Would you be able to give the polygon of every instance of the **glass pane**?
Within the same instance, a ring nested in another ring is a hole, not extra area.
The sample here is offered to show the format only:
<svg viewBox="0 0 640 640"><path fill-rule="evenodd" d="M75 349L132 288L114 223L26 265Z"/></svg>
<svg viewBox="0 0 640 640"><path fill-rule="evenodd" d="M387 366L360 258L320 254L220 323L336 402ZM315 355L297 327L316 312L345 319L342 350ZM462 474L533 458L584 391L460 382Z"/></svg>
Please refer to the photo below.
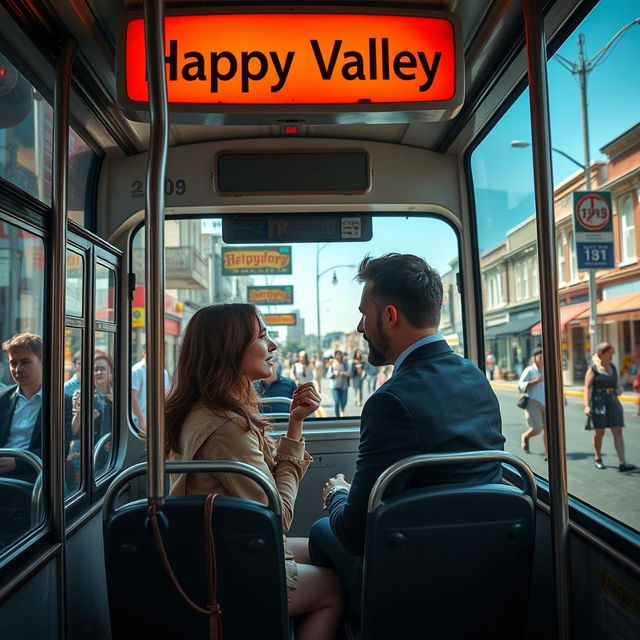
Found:
<svg viewBox="0 0 640 640"><path fill-rule="evenodd" d="M65 467L65 483L66 495L70 496L80 488L82 476L81 461L81 447L83 414L81 410L82 402L82 387L81 383L82 367L82 330L77 328L65 328L65 380L64 385L65 407L65 431L67 435L67 455Z"/></svg>
<svg viewBox="0 0 640 640"><path fill-rule="evenodd" d="M66 314L72 316L82 317L83 313L84 291L84 261L83 256L75 252L67 250L66 255Z"/></svg>
<svg viewBox="0 0 640 640"><path fill-rule="evenodd" d="M170 220L165 227L167 296L165 300L165 365L171 376L175 365L177 350L188 319L183 313L183 306L192 315L195 310L210 304L254 301L265 315L271 334L280 346L280 375L299 383L312 378L321 391L323 400L318 417L335 417L335 407L331 366L337 364L348 373L344 416L359 416L366 398L392 374L391 366L376 368L367 361L367 344L356 330L360 317L358 310L362 286L354 281L358 265L365 255L379 256L389 252L413 253L425 258L442 275L443 291L440 331L455 351L463 354L462 311L456 280L458 272L458 245L456 235L448 224L436 218L403 215L373 217L373 238L368 242L289 243L284 250L290 258L291 274L235 273L228 266L232 261L227 250L243 252L251 251L255 246L226 245L222 240L220 219ZM134 294L132 320L132 352L136 354L144 342L144 284L139 284ZM140 229L133 241L133 262L137 282L144 283L144 232ZM344 363L334 363L334 353L338 350L344 353ZM283 384L272 387L269 396L279 387L292 389L290 384ZM269 245L277 253L278 246ZM135 375L131 387L136 388Z"/></svg>
<svg viewBox="0 0 640 640"><path fill-rule="evenodd" d="M44 510L42 487L42 464L47 458L42 449L42 335L44 316L44 247L41 239L8 223L0 221L0 338L2 342L2 363L0 381L0 552L43 520Z"/></svg>
<svg viewBox="0 0 640 640"><path fill-rule="evenodd" d="M0 54L0 67L3 71L0 111L0 176L36 198L48 204L51 200L52 168L53 109L32 86L2 54Z"/></svg>
<svg viewBox="0 0 640 640"><path fill-rule="evenodd" d="M94 478L97 478L111 468L113 457L113 441L112 437L115 417L113 413L114 394L113 379L115 344L115 334L100 332L95 333L95 350L93 366L93 390L92 399L93 421L93 452Z"/></svg>
<svg viewBox="0 0 640 640"><path fill-rule="evenodd" d="M96 298L95 319L100 321L115 322L115 310L114 306L115 296L115 272L111 269L101 264L96 264L96 285L95 294Z"/></svg>
<svg viewBox="0 0 640 640"><path fill-rule="evenodd" d="M600 434L585 431L584 397L585 375L595 362L596 345L604 340L613 344L617 383L627 386L614 419L630 427L638 418L632 386L640 360L640 332L625 340L625 324L637 318L640 311L640 291L636 255L636 220L640 212L640 194L636 177L640 169L640 131L637 108L640 97L640 84L626 82L629 61L640 55L640 27L624 28L637 18L637 5L601 0L548 63L558 271L561 324L562 376L567 397L565 412L568 480L570 492L635 528L640 530L640 503L637 499L637 474L618 471L620 463L640 463L640 440L632 427L619 430L604 429L604 442L599 446ZM485 344L495 362L492 375L501 407L507 449L521 455L523 436L530 452L526 459L536 473L547 476L543 437L536 434L547 419L532 417L515 406L518 379L531 364L532 349L542 344L538 297L526 297L521 266L529 251L537 264L531 150L521 149L531 142L527 93L521 96L471 155L484 288L490 273L500 269L508 286L502 309L490 309L488 295L483 288ZM609 191L614 203L628 197L634 206L629 221L620 220L620 211L615 215L613 244L614 268L596 270L597 297L589 300L588 275L579 265L585 253L576 250L573 229L573 192L586 190L586 164L590 169L591 189ZM582 99L578 75L582 57L587 67L587 94L590 146L587 150L582 130ZM594 344L590 339L589 307L596 306L597 328ZM605 469L596 468L594 460L601 455ZM536 395L544 388L538 384Z"/></svg>
<svg viewBox="0 0 640 640"><path fill-rule="evenodd" d="M91 172L98 160L98 156L88 147L84 141L74 130L69 128L69 169L68 208L68 218L82 226L87 227L89 223L88 216L88 196L91 192L91 187L88 183Z"/></svg>

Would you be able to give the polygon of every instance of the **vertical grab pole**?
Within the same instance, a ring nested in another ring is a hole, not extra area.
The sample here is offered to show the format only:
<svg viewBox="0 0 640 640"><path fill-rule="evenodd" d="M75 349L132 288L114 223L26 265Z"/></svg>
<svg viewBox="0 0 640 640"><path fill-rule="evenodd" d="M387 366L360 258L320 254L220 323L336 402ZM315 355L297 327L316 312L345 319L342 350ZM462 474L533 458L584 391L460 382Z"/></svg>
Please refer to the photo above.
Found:
<svg viewBox="0 0 640 640"><path fill-rule="evenodd" d="M49 400L51 420L55 428L50 433L48 461L51 481L51 522L55 542L60 544L60 556L58 564L59 606L60 610L59 621L60 638L66 636L66 577L64 486L65 450L63 381L64 377L64 345L66 290L66 260L68 167L71 76L76 49L75 40L68 39L63 42L57 62L54 95L53 170L50 270L51 276L50 291L56 293L50 297L52 304L48 351L51 373L46 391Z"/></svg>
<svg viewBox="0 0 640 640"><path fill-rule="evenodd" d="M551 148L546 63L546 45L540 3L535 0L522 0L525 28L529 83L535 190L537 236L540 258L538 262L541 291L541 314L544 339L543 343L545 364L545 395L548 423L554 427L548 430L549 462L549 487L552 534L552 544L558 640L570 639L570 607L568 495L566 469L566 452L560 340L558 329L560 325L557 292L557 271L555 251L555 225L553 199L553 181L551 167Z"/></svg>
<svg viewBox="0 0 640 640"><path fill-rule="evenodd" d="M164 316L164 187L168 140L168 115L164 55L164 8L162 0L144 0L144 18L146 61L148 81L150 121L150 145L148 156L145 197L146 203L145 220L146 274L147 287L146 300L147 431L148 479L148 499L150 504L163 504L164 493Z"/></svg>

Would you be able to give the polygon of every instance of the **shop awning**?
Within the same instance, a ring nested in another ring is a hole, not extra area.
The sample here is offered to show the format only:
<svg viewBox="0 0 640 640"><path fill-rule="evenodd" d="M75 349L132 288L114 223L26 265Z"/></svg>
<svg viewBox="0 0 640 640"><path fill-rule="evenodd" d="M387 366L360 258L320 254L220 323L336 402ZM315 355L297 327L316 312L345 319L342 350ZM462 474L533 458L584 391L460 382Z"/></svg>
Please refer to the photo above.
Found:
<svg viewBox="0 0 640 640"><path fill-rule="evenodd" d="M484 333L485 339L517 335L528 331L538 320L538 316L529 316L531 317L513 319L503 324L486 328Z"/></svg>
<svg viewBox="0 0 640 640"><path fill-rule="evenodd" d="M601 319L623 320L640 319L640 293L633 293L609 298L597 302L597 317ZM588 319L589 315L589 310L588 308L576 318L578 319ZM620 316L625 313L625 318Z"/></svg>
<svg viewBox="0 0 640 640"><path fill-rule="evenodd" d="M569 322L589 309L589 302L574 304L560 307L560 322L561 332L565 331L566 326ZM542 323L539 322L531 328L531 335L542 335Z"/></svg>

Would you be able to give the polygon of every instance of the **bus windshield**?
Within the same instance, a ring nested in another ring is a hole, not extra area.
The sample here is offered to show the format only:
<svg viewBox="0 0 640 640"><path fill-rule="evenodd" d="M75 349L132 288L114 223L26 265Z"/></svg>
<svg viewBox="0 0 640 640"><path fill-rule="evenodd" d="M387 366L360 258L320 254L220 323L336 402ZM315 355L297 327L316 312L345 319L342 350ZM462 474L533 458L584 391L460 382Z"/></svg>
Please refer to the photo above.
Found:
<svg viewBox="0 0 640 640"><path fill-rule="evenodd" d="M457 233L446 221L428 216L374 215L371 240L361 242L299 242L276 244L226 244L222 238L222 218L201 218L169 220L165 223L165 258L166 280L165 315L165 365L170 379L174 368L181 337L190 318L199 308L213 304L252 301L263 314L271 335L278 345L279 376L299 383L312 379L321 392L322 404L316 418L359 416L365 399L392 374L392 366L375 367L367 362L367 342L356 329L360 318L358 310L362 287L355 279L359 262L367 255L378 257L389 252L412 253L425 259L442 276L444 292L440 331L456 352L463 353L462 314L457 282L459 253ZM137 275L132 307L132 354L134 361L141 357L145 338L144 309L144 231L141 227L133 239L133 269ZM338 350L343 353L347 382L341 398L336 402L330 366ZM280 390L292 387L280 384Z"/></svg>

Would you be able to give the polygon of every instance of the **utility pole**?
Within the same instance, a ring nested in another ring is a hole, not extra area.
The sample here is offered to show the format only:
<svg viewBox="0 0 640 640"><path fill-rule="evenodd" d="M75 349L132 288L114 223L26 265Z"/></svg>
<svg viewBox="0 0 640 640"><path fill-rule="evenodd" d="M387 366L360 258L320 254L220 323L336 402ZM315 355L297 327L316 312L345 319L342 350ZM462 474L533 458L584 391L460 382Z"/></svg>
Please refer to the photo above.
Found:
<svg viewBox="0 0 640 640"><path fill-rule="evenodd" d="M578 76L581 95L582 129L585 179L585 191L590 191L592 187L591 178L588 115L587 84L587 74L602 62L614 43L629 29L635 25L640 25L640 18L637 18L621 28L592 58L587 58L585 52L585 34L579 34L578 41L578 60L574 63L556 53L555 57L559 63L571 73ZM595 269L589 269L589 301L590 305L589 324L589 330L591 353L594 353L597 343L597 293Z"/></svg>

